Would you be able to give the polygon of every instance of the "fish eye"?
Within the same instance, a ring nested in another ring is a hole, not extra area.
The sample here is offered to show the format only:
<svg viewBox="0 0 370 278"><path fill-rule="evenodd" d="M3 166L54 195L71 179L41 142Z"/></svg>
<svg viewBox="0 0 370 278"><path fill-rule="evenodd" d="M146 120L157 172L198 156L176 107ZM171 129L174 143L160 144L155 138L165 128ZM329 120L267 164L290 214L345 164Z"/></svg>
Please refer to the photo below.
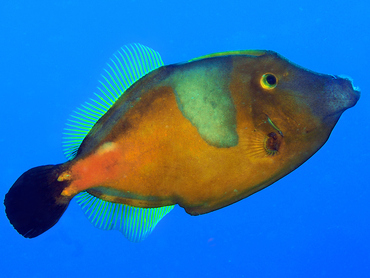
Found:
<svg viewBox="0 0 370 278"><path fill-rule="evenodd" d="M269 90L273 89L277 86L278 80L276 76L274 74L270 73L265 73L261 78L260 83L262 87L263 88Z"/></svg>

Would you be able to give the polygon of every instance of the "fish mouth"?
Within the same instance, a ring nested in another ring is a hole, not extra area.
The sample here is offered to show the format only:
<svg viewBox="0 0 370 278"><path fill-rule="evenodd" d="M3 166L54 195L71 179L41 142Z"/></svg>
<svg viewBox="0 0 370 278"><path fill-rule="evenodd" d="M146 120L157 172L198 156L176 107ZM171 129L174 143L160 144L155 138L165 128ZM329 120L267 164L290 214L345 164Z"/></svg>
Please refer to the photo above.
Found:
<svg viewBox="0 0 370 278"><path fill-rule="evenodd" d="M345 110L352 107L356 104L359 99L361 94L360 89L359 87L354 86L353 81L350 77L342 75L337 75L339 76L333 76L333 78L337 80L334 81L334 85L332 85L332 91L337 92L335 95L336 103L337 107ZM332 96L334 95L332 92Z"/></svg>
<svg viewBox="0 0 370 278"><path fill-rule="evenodd" d="M325 93L320 101L315 104L316 111L321 111L321 115L323 120L327 123L332 122L336 122L344 111L356 105L356 104L360 98L361 92L359 87L354 86L351 78L342 75L340 76L330 75L332 82L328 82L325 89Z"/></svg>
<svg viewBox="0 0 370 278"><path fill-rule="evenodd" d="M349 108L355 105L359 99L361 94L361 91L359 87L358 86L354 86L353 81L354 80L350 77L345 75L340 75L334 76L336 75L332 76L336 79L342 79L350 83L350 84L352 88L353 95L354 101L355 101L353 105L349 107Z"/></svg>
<svg viewBox="0 0 370 278"><path fill-rule="evenodd" d="M361 92L359 88L360 87L354 87L354 91L353 91L354 93L355 101L353 105L354 106L360 98L361 94Z"/></svg>

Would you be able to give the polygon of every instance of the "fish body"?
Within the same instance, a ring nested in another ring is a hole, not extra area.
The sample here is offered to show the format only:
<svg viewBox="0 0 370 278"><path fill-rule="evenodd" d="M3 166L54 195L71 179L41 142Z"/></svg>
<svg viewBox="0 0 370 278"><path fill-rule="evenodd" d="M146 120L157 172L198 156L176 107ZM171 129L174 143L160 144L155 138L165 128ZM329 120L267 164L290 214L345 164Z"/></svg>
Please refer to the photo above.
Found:
<svg viewBox="0 0 370 278"><path fill-rule="evenodd" d="M332 130L343 112L357 103L359 92L349 79L315 73L297 66L273 51L240 51L209 55L184 63L162 66L151 71L132 84L93 126L81 143L74 158L64 164L34 168L47 172L48 196L52 196L43 209L51 205L57 212L35 223L17 216L35 206L33 201L23 203L20 208L18 195L24 195L26 184L33 184L32 169L24 174L11 188L5 200L8 217L15 228L26 237L34 237L48 229L56 223L72 198L81 192L85 192L103 204L120 204L139 209L154 209L179 205L192 215L208 213L236 202L268 186L297 168L317 151L327 140ZM85 199L81 202L93 210L93 201ZM116 220L123 218L112 210L107 210ZM30 213L40 215L40 208ZM38 199L33 192L31 197ZM104 225L110 225L107 220ZM145 237L141 235L138 241Z"/></svg>

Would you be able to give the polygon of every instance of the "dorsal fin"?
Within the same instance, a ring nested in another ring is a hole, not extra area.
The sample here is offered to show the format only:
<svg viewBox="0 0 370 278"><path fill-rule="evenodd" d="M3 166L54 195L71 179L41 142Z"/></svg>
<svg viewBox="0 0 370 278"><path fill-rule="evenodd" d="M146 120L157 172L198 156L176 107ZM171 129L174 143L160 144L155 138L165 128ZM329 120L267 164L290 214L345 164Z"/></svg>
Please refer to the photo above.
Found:
<svg viewBox="0 0 370 278"><path fill-rule="evenodd" d="M267 52L263 50L237 50L235 51L220 52L206 55L204 55L190 60L187 62L190 62L203 59L217 57L221 56L236 55L244 55L257 56L261 56L265 54Z"/></svg>
<svg viewBox="0 0 370 278"><path fill-rule="evenodd" d="M75 198L87 217L94 226L102 229L109 230L115 229L121 231L127 239L133 242L138 242L144 240L152 232L159 221L174 208L174 205L155 208L140 208L122 204L105 201L86 192L83 192L78 194Z"/></svg>
<svg viewBox="0 0 370 278"><path fill-rule="evenodd" d="M163 62L158 52L146 46L137 43L121 47L109 60L106 67L103 71L97 88L100 93L95 93L96 99L91 99L72 113L71 118L66 125L63 140L63 149L64 153L69 160L74 158L80 145L85 137L94 125L126 90L139 79L147 74L163 65Z"/></svg>

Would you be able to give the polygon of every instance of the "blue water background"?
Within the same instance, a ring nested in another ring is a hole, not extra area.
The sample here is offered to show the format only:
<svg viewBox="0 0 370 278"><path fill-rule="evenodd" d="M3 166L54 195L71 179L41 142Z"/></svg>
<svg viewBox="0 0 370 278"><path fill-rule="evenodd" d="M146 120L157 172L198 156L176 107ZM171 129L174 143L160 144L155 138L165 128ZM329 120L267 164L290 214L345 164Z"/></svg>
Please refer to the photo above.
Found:
<svg viewBox="0 0 370 278"><path fill-rule="evenodd" d="M0 143L1 149L0 172L0 192L1 200L16 179L25 171L34 166L65 162L61 146L61 134L65 123L71 112L94 93L100 73L111 54L124 44L138 42L158 50L166 64L179 62L214 52L243 49L273 49L300 65L319 72L351 76L362 91L362 96L357 106L345 112L325 146L305 164L291 174L264 190L227 208L199 217L191 217L178 207L162 220L149 238L138 244L130 242L118 232L100 230L92 226L74 201L56 226L38 238L28 240L19 235L8 222L3 209L0 210L0 277L370 277L370 189L368 176L370 163L369 145L370 131L369 123L370 7L367 1L199 1L5 1L0 4Z"/></svg>

